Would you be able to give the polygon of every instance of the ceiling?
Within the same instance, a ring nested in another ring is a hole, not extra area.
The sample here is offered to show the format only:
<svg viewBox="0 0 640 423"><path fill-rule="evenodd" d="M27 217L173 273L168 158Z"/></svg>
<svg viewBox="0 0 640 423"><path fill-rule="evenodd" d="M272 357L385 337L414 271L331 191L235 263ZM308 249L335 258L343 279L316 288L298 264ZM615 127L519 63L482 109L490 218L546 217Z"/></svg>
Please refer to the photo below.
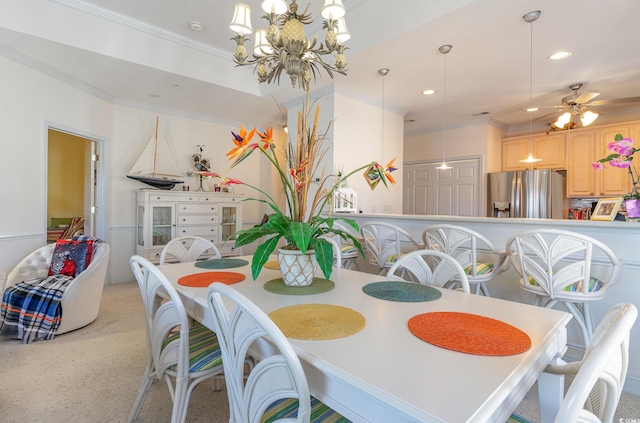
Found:
<svg viewBox="0 0 640 423"><path fill-rule="evenodd" d="M457 126L490 121L511 131L529 127L529 118L540 128L554 119L535 120L553 110L545 109L529 114L522 109L532 106L560 105L562 97L572 94L567 86L579 82L585 84L580 92L599 92L598 100L640 96L640 56L638 47L640 4L637 0L539 0L535 1L473 0L397 0L391 3L380 0L345 0L347 25L352 37L347 44L348 76L336 75L333 80L325 74L311 86L315 90L334 83L340 91L405 113L405 136ZM275 103L283 105L304 94L285 78L277 85L258 84L251 68L235 67L232 58L235 43L228 27L236 1L208 0L32 0L28 2L0 0L0 53L113 102L223 122L284 123L285 119ZM298 0L303 8L308 2L315 21L310 29L320 31L321 0ZM253 30L264 27L259 0L243 0L252 7ZM446 109L443 105L444 57L437 50L443 44L454 45L447 57ZM541 10L541 16L533 25L533 49L531 54L531 25L523 21L522 15L533 10ZM569 59L550 61L546 57L561 50L573 52ZM620 107L603 106L597 110L607 115L620 114ZM202 22L204 30L197 32L190 28L190 21ZM376 70L385 67L391 70L383 80ZM430 87L439 93L427 97L420 93ZM531 56L532 90L529 86Z"/></svg>

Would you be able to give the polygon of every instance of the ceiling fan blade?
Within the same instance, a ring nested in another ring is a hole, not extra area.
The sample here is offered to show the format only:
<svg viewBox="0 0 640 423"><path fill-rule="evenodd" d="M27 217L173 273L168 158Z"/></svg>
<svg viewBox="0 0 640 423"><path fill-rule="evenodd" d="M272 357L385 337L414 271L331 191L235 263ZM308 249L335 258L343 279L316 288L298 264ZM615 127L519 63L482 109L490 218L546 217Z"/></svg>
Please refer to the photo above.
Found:
<svg viewBox="0 0 640 423"><path fill-rule="evenodd" d="M539 117L534 118L533 120L535 121L546 120L550 120L546 118L549 118L550 116L554 116L554 117L553 121L557 120L557 118L559 115L557 111L555 112L549 113Z"/></svg>
<svg viewBox="0 0 640 423"><path fill-rule="evenodd" d="M594 101L588 104L585 104L585 106L597 106L615 104L639 103L640 103L640 97L630 97L628 98L624 98L605 100L600 100Z"/></svg>
<svg viewBox="0 0 640 423"><path fill-rule="evenodd" d="M598 93L582 93L576 98L575 103L579 104L583 104L588 102L592 99L601 94Z"/></svg>

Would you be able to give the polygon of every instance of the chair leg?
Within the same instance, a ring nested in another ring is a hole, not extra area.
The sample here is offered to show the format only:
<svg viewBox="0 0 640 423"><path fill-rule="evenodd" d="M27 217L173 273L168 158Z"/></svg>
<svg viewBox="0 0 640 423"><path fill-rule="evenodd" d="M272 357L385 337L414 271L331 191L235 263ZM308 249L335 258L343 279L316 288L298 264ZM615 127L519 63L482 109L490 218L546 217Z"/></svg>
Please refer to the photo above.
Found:
<svg viewBox="0 0 640 423"><path fill-rule="evenodd" d="M137 418L139 412L150 389L153 379L152 375L153 371L153 364L150 356L147 361L147 362L142 380L139 388L137 397L131 410L127 422L130 423Z"/></svg>
<svg viewBox="0 0 640 423"><path fill-rule="evenodd" d="M573 316L580 329L584 344L585 350L589 343L591 336L590 332L588 330L587 326L585 322L585 317L579 308L574 304L569 302L565 302L564 304Z"/></svg>
<svg viewBox="0 0 640 423"><path fill-rule="evenodd" d="M483 283L478 284L480 285L480 289L483 295L487 297L491 297L490 296L489 292L486 286L483 281Z"/></svg>

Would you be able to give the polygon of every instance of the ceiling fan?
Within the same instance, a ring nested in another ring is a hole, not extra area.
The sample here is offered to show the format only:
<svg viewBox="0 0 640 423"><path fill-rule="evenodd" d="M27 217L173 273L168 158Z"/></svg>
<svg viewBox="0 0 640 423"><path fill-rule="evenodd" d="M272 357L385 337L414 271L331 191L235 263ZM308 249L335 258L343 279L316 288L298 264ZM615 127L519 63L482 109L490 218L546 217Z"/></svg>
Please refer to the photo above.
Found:
<svg viewBox="0 0 640 423"><path fill-rule="evenodd" d="M538 108L555 108L564 110L564 113L558 117L558 119L550 124L552 130L564 130L575 127L574 116L578 116L583 126L588 126L594 122L598 117L600 113L590 110L594 107L613 104L636 103L640 103L640 97L634 97L606 100L590 101L601 94L597 93L591 93L587 92L579 94L578 92L582 87L583 83L576 83L569 86L569 89L573 90L573 94L562 98L562 104L558 106L544 106ZM556 112L538 118L537 120L545 118L556 113Z"/></svg>

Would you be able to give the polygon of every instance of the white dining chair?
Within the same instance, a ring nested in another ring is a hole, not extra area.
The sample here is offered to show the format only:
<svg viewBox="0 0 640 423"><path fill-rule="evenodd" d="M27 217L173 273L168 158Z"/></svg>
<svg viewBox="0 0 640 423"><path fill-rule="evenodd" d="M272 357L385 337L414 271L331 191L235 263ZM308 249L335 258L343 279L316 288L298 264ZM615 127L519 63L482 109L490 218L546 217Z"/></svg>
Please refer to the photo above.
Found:
<svg viewBox="0 0 640 423"><path fill-rule="evenodd" d="M230 422L239 423L255 423L263 421L282 421L303 423L314 422L347 422L349 421L310 395L306 376L296 353L286 337L270 318L250 300L231 287L215 281L207 290L208 305L213 314L215 330L219 335L230 410ZM244 363L247 354L264 355L247 374Z"/></svg>
<svg viewBox="0 0 640 423"><path fill-rule="evenodd" d="M136 419L153 381L157 379L164 379L167 384L173 404L171 419L171 423L181 423L185 421L190 397L193 390L199 383L221 374L223 370L221 352L216 334L200 324L190 325L184 306L176 290L162 272L153 264L141 256L133 256L130 260L131 267L140 289L144 307L147 332L147 362L138 393L128 419L129 423Z"/></svg>
<svg viewBox="0 0 640 423"><path fill-rule="evenodd" d="M603 299L609 288L618 282L622 273L624 261L616 256L610 248L596 239L571 231L551 229L534 229L517 233L507 241L506 249L513 267L520 276L520 288L535 295L535 305L550 308L559 303L563 304L572 315L579 328L586 348L594 331L589 303Z"/></svg>
<svg viewBox="0 0 640 423"><path fill-rule="evenodd" d="M204 238L196 236L181 236L173 239L168 242L163 249L160 256L159 264L164 264L172 258L180 262L189 262L196 261L201 255L213 253L212 254L211 258L221 258L221 254L215 244Z"/></svg>
<svg viewBox="0 0 640 423"><path fill-rule="evenodd" d="M629 355L629 338L631 329L637 318L638 310L633 304L625 303L619 303L610 309L605 315L597 327L581 361L547 366L545 373L567 376L575 376L565 395L555 419L555 423L577 422L592 423L609 423L613 422L614 415L622 392L628 369ZM521 416L512 416L507 423L524 422L528 421Z"/></svg>
<svg viewBox="0 0 640 423"><path fill-rule="evenodd" d="M405 254L390 267L387 273L387 277L394 280L407 280L417 282L426 285L448 288L455 288L459 285L462 291L466 293L470 293L470 286L465 272L460 263L450 256L444 253L434 250L424 249Z"/></svg>
<svg viewBox="0 0 640 423"><path fill-rule="evenodd" d="M341 237L337 237L337 241L340 247L342 263L342 267L348 269L354 269L359 270L357 261L361 254L354 244L352 239L342 239ZM342 231L352 237L360 243L363 250L366 248L361 234L357 232L350 226L339 221L333 222L333 227Z"/></svg>
<svg viewBox="0 0 640 423"><path fill-rule="evenodd" d="M510 264L506 251L500 251L485 237L477 232L459 225L440 224L428 226L423 232L422 238L426 248L433 249L447 254L455 258L462 265L474 293L490 296L485 283L502 273L510 268Z"/></svg>
<svg viewBox="0 0 640 423"><path fill-rule="evenodd" d="M412 251L425 248L423 243L416 241L408 232L397 226L383 222L374 221L361 224L361 234L364 242L367 261L371 264L377 266L379 270L378 274L383 274L404 254L405 250Z"/></svg>

